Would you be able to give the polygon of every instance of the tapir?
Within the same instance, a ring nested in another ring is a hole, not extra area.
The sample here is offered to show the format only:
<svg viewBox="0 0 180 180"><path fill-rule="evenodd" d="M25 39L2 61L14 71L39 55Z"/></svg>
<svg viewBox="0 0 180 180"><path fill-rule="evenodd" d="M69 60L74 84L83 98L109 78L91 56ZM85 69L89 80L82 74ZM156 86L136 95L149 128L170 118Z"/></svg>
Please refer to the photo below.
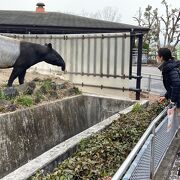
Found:
<svg viewBox="0 0 180 180"><path fill-rule="evenodd" d="M62 71L65 71L65 63L63 59L58 52L52 48L52 44L51 43L43 45L35 43L28 42L11 38L0 35L0 67L1 69L6 68L13 68L13 69L8 81L7 86L11 87L14 81L18 76L19 84L23 84L26 72L27 69L39 62L44 61L47 63L61 67Z"/></svg>

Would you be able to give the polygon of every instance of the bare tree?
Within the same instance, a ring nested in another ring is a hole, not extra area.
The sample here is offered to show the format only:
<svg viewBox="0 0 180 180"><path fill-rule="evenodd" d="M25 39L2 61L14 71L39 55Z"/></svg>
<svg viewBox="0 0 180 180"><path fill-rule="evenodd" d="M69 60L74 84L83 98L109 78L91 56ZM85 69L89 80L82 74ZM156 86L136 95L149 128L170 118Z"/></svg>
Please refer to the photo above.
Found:
<svg viewBox="0 0 180 180"><path fill-rule="evenodd" d="M180 41L180 9L176 9L176 8L169 10L169 7L166 1L164 0L162 2L162 3L165 7L166 11L165 17L162 16L160 17L162 21L163 22L165 27L163 35L164 35L164 41L163 45L168 47L172 49L174 52L175 48Z"/></svg>
<svg viewBox="0 0 180 180"><path fill-rule="evenodd" d="M109 21L114 22L120 22L121 18L121 15L118 9L119 8L116 8L108 6L101 10L97 10L99 11L93 13L89 13L85 11L81 11L83 12L79 14L79 15L92 18L97 19Z"/></svg>
<svg viewBox="0 0 180 180"><path fill-rule="evenodd" d="M148 6L145 10L144 15L143 13L141 9L142 8L139 8L138 15L137 17L133 17L138 23L139 26L145 26L149 28L150 29L149 33L144 35L144 43L150 44L154 44L152 43L159 41L159 32L160 32L158 14L158 10L157 8L153 10L152 7L153 6L148 5Z"/></svg>
<svg viewBox="0 0 180 180"><path fill-rule="evenodd" d="M133 17L135 20L136 22L137 20L138 26L144 26L145 24L145 23L143 19L143 13L141 8L139 8L137 15L138 16Z"/></svg>
<svg viewBox="0 0 180 180"><path fill-rule="evenodd" d="M144 39L144 43L148 43L151 46L156 45L156 47L165 46L171 48L172 51L174 51L180 40L180 9L170 9L169 6L165 0L162 0L162 4L165 8L165 15L159 16L158 13L158 9L153 9L152 6L148 5L147 9L146 7L144 14L140 8L137 16L133 17L137 22L139 26L145 26L149 28L150 29L149 33L145 35ZM163 35L163 38L160 38L161 35Z"/></svg>

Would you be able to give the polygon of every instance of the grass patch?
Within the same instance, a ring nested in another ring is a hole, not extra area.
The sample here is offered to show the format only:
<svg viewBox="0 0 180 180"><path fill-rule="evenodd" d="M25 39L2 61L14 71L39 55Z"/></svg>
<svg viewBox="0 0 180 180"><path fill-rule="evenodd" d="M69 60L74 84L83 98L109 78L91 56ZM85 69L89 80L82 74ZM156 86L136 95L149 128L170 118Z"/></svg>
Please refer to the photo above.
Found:
<svg viewBox="0 0 180 180"><path fill-rule="evenodd" d="M14 101L15 104L27 107L31 107L33 105L33 101L32 97L28 96L21 95L23 96L18 96Z"/></svg>
<svg viewBox="0 0 180 180"><path fill-rule="evenodd" d="M137 112L141 110L142 108L140 103L138 102L136 102L133 106L132 112Z"/></svg>
<svg viewBox="0 0 180 180"><path fill-rule="evenodd" d="M0 90L0 100L5 99L5 97L1 89Z"/></svg>
<svg viewBox="0 0 180 180"><path fill-rule="evenodd" d="M40 88L40 90L43 94L47 94L51 89L51 80L45 80L42 84Z"/></svg>
<svg viewBox="0 0 180 180"><path fill-rule="evenodd" d="M53 101L55 100L64 98L64 97L76 95L81 93L78 88L72 86L74 85L69 82L63 82L58 84L51 79L47 79L43 80L35 79L35 80L28 83L23 87L17 86L11 89L9 89L6 87L1 86L0 93L0 99L2 103L0 105L0 113L11 112L9 111L14 111L18 109L34 106L32 105L37 105L44 102Z"/></svg>

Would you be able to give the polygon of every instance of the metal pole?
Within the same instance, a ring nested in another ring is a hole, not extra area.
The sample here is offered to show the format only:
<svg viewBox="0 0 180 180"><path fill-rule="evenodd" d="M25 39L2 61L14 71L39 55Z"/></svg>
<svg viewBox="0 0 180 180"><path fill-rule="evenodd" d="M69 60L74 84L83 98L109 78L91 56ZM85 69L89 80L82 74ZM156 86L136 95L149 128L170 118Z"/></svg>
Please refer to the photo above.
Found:
<svg viewBox="0 0 180 180"><path fill-rule="evenodd" d="M151 149L151 153L150 168L150 179L153 180L154 180L154 155L155 141L155 132L156 124L154 124L152 132L153 136L152 138Z"/></svg>
<svg viewBox="0 0 180 180"><path fill-rule="evenodd" d="M84 38L82 36L82 40L81 44L82 42L81 47L82 48L81 55L81 72L83 76L84 70Z"/></svg>
<svg viewBox="0 0 180 180"><path fill-rule="evenodd" d="M133 53L134 43L135 39L133 29L132 30L130 38L130 56L129 69L129 76L130 78L128 79L133 79L131 78L132 74L132 67Z"/></svg>
<svg viewBox="0 0 180 180"><path fill-rule="evenodd" d="M110 71L110 37L108 37L107 44L107 77L109 77Z"/></svg>
<svg viewBox="0 0 180 180"><path fill-rule="evenodd" d="M102 77L103 73L103 68L104 70L103 65L103 42L104 44L103 40L104 42L103 38L101 38L100 51L100 73Z"/></svg>
<svg viewBox="0 0 180 180"><path fill-rule="evenodd" d="M136 83L136 89L139 91L136 91L136 100L140 100L140 94L141 88L140 90L141 86L141 77L142 79L141 75L141 71L142 57L142 48L143 40L142 42L143 38L143 34L140 34L138 38L138 53L137 68L137 75L138 77Z"/></svg>
<svg viewBox="0 0 180 180"><path fill-rule="evenodd" d="M97 49L97 39L98 38L94 37L94 60L93 73L96 74L96 66L97 64L96 59L97 51L96 53ZM95 75L94 74L94 76L95 76Z"/></svg>
<svg viewBox="0 0 180 180"><path fill-rule="evenodd" d="M122 61L121 62L121 75L124 75L125 61L125 38L122 38L122 43L121 54L122 52L121 57ZM116 45L117 47L117 43L116 41ZM116 52L116 56L117 58L117 54ZM117 65L117 62L116 63Z"/></svg>
<svg viewBox="0 0 180 180"><path fill-rule="evenodd" d="M75 50L76 48L75 53L75 71L77 74L78 70L78 62L79 64L78 59L79 59L78 56L78 39L75 39Z"/></svg>

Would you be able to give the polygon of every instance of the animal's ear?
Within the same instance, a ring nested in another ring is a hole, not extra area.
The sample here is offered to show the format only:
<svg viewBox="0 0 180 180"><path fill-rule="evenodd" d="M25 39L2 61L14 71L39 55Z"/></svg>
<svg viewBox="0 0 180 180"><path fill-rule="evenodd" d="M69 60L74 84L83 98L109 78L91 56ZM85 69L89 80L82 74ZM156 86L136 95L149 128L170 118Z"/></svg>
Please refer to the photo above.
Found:
<svg viewBox="0 0 180 180"><path fill-rule="evenodd" d="M48 46L51 50L52 48L52 44L50 43L49 42Z"/></svg>
<svg viewBox="0 0 180 180"><path fill-rule="evenodd" d="M45 45L46 46L51 49L52 49L52 44L50 43L47 44L46 42Z"/></svg>

